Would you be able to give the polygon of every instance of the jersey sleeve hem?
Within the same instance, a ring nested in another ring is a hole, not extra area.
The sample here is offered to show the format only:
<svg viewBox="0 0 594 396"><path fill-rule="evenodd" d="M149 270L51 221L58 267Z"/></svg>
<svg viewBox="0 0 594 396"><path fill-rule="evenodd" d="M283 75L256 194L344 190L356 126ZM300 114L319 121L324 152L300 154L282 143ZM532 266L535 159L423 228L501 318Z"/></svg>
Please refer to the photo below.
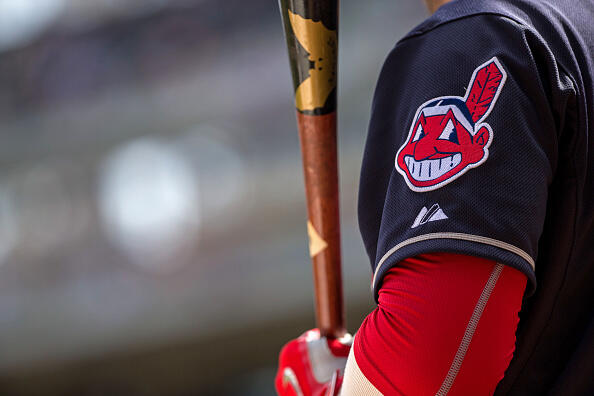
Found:
<svg viewBox="0 0 594 396"><path fill-rule="evenodd" d="M532 294L536 288L535 267L534 259L527 253L518 247L502 241L482 236L469 234L449 232L440 232L421 235L402 241L387 251L378 262L372 281L372 291L376 301L383 276L389 269L404 259L425 253L440 252L458 253L490 259L517 269L525 274L529 280L528 295Z"/></svg>

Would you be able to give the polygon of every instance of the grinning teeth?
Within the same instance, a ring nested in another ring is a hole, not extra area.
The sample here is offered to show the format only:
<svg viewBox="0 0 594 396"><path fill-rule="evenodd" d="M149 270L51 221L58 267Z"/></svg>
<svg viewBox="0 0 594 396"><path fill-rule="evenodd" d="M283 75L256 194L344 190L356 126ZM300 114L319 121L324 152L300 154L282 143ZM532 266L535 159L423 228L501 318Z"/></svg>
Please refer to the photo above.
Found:
<svg viewBox="0 0 594 396"><path fill-rule="evenodd" d="M427 181L436 179L452 169L461 163L461 154L458 153L448 157L437 159L428 159L420 161L416 161L412 156L405 156L404 160L411 176L418 181Z"/></svg>

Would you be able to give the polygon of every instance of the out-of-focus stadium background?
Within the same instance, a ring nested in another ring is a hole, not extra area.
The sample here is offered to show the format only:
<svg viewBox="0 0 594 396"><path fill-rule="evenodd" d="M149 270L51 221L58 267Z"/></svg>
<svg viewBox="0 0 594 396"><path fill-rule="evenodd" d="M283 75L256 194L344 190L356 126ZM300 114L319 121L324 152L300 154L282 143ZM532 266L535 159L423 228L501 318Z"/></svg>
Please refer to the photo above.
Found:
<svg viewBox="0 0 594 396"><path fill-rule="evenodd" d="M314 325L311 274L307 252L303 183L288 62L277 3L271 0L0 0L0 395L273 395L273 379L278 351L284 342ZM339 133L344 274L349 330L353 332L372 305L369 289L370 271L356 224L356 199L359 170L374 86L385 56L399 38L426 16L420 0L341 1L339 104Z"/></svg>

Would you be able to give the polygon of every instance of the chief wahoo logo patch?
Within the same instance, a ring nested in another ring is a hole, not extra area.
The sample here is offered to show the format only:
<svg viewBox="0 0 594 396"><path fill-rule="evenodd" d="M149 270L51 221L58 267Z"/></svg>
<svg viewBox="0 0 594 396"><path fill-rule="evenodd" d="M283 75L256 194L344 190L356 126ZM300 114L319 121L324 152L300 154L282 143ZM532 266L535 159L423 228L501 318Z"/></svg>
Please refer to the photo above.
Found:
<svg viewBox="0 0 594 396"><path fill-rule="evenodd" d="M505 83L507 75L497 58L495 57L474 69L465 97L443 96L432 99L422 104L417 111L406 140L397 153L395 163L396 169L402 176L411 190L419 192L435 190L451 182L461 176L471 168L477 167L487 160L489 153L488 149L493 139L493 132L491 126L483 121L491 112Z"/></svg>

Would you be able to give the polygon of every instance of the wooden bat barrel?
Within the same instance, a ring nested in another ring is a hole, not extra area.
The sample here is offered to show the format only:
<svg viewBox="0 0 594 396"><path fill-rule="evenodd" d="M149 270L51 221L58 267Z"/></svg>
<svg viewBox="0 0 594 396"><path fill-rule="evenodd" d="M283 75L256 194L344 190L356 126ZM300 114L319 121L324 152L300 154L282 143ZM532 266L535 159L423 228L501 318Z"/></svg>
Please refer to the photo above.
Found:
<svg viewBox="0 0 594 396"><path fill-rule="evenodd" d="M336 121L337 56L338 52L338 0L279 0L284 25L295 92L295 100L303 163L308 216L307 227L309 238L309 248L313 269L317 326L323 335L336 338L345 334L345 325L341 271Z"/></svg>

